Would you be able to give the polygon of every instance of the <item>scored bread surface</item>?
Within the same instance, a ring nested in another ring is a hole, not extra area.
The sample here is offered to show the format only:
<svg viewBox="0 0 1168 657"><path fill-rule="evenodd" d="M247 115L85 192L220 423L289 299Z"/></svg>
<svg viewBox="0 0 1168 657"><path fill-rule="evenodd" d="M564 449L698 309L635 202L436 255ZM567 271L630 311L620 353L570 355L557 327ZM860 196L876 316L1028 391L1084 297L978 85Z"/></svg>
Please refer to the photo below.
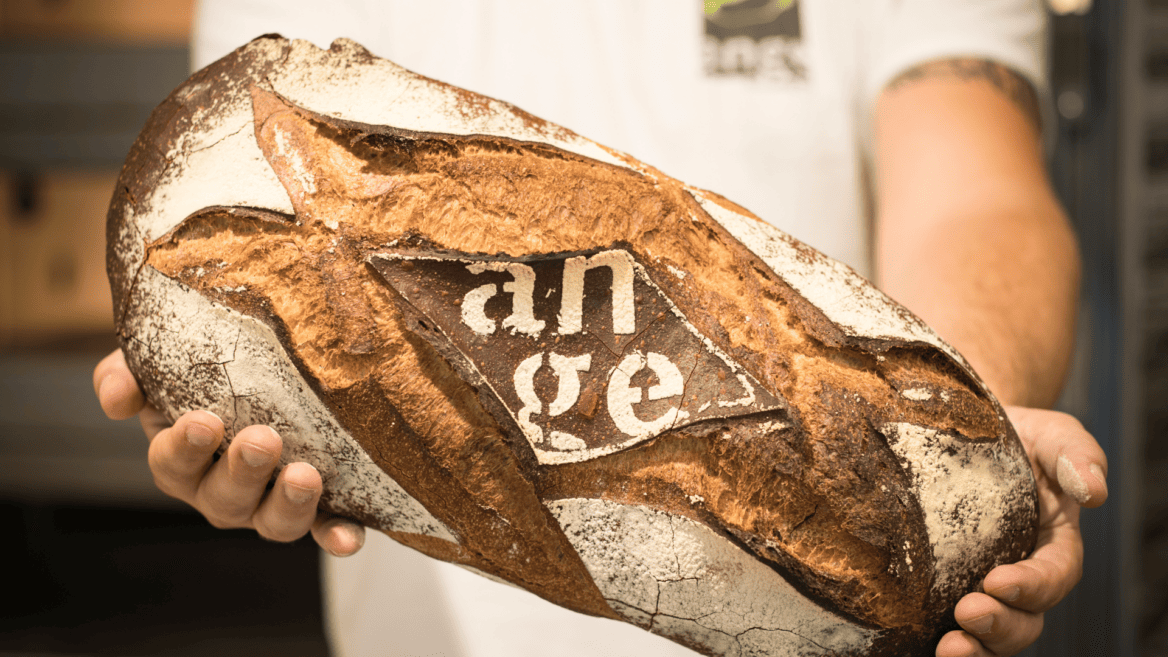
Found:
<svg viewBox="0 0 1168 657"><path fill-rule="evenodd" d="M229 435L253 423L271 424L285 440L284 462L309 460L326 480L322 507L380 529L412 548L520 586L576 611L629 621L711 655L926 654L952 622L952 607L996 564L1018 560L1034 547L1037 502L1027 459L1001 408L961 357L911 314L856 275L729 202L508 105L419 76L341 39L328 49L265 36L194 75L155 111L127 160L109 214L109 268L120 335L130 364L152 403L172 417L202 407L223 417Z"/></svg>

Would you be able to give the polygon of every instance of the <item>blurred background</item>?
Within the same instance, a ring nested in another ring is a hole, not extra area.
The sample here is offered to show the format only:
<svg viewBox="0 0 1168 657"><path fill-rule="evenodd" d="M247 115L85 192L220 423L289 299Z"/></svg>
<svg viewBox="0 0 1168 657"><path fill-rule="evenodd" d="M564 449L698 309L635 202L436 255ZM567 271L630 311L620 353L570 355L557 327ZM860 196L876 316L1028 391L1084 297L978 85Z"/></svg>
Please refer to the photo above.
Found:
<svg viewBox="0 0 1168 657"><path fill-rule="evenodd" d="M146 441L136 421L116 423L106 420L93 396L92 365L116 346L105 266L105 215L121 164L151 110L187 76L192 0L0 0L0 551L0 561L13 569L0 588L0 655L327 656L322 630L317 550L311 540L289 545L267 543L248 531L220 532L155 489L145 459Z"/></svg>
<svg viewBox="0 0 1168 657"><path fill-rule="evenodd" d="M327 655L321 624L316 550L309 540L286 546L266 543L249 532L220 532L155 491L145 460L145 440L135 422L113 423L104 418L92 392L91 367L115 346L104 263L104 215L123 158L152 108L188 75L187 43L194 0L0 0L0 538L0 561L12 568L0 595L0 655ZM1027 656L1168 655L1168 0L1107 1L1052 0L1051 74L1055 129L1050 162L1053 179L1079 233L1085 266L1080 332L1074 369L1060 406L1081 419L1109 456L1111 501L1083 515L1086 561L1083 583L1048 618L1043 637Z"/></svg>

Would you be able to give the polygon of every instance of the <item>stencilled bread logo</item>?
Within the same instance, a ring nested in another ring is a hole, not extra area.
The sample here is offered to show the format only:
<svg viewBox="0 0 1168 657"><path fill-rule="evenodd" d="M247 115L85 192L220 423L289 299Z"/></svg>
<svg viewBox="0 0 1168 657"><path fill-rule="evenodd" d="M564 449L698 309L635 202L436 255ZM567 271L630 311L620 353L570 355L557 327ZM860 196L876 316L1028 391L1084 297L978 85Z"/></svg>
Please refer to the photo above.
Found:
<svg viewBox="0 0 1168 657"><path fill-rule="evenodd" d="M406 302L403 308L414 330L428 340L469 381L485 383L491 392L485 404L500 416L495 399L507 410L502 421L524 436L541 464L585 461L636 445L672 429L705 420L738 416L782 408L782 403L692 325L627 249L614 249L513 259L407 252L372 255L369 262Z"/></svg>
<svg viewBox="0 0 1168 657"><path fill-rule="evenodd" d="M704 30L703 63L706 74L713 76L738 76L782 82L801 82L807 78L798 0L704 0Z"/></svg>

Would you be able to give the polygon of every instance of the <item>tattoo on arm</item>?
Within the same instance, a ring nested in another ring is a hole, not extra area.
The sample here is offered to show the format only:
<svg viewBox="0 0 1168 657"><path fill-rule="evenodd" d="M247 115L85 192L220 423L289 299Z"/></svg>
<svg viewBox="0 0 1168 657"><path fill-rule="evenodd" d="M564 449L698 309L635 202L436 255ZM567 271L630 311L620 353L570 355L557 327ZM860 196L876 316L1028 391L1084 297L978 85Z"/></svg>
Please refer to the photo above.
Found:
<svg viewBox="0 0 1168 657"><path fill-rule="evenodd" d="M928 62L907 70L889 83L886 89L893 91L910 85L917 81L928 78L946 77L955 78L963 81L980 80L988 82L1000 91L1018 107L1037 129L1041 130L1041 115L1036 92L1030 82L1006 66L989 60L965 58Z"/></svg>

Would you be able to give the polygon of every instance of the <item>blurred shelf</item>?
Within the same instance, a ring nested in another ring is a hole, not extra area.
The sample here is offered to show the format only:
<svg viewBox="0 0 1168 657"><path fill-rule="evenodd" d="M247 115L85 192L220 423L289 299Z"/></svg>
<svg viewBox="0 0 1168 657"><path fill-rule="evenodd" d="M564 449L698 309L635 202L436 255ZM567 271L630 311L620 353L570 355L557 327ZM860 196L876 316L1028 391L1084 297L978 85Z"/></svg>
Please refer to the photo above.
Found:
<svg viewBox="0 0 1168 657"><path fill-rule="evenodd" d="M1145 113L1150 126L1168 126L1168 78L1150 82L1145 92Z"/></svg>
<svg viewBox="0 0 1168 657"><path fill-rule="evenodd" d="M1168 6L1152 6L1147 9L1145 17L1145 32L1144 41L1147 53L1152 56L1168 52L1168 43L1164 42L1163 36L1168 33ZM1150 70L1149 74L1155 76L1161 72L1157 70ZM1168 76L1168 69L1161 74Z"/></svg>
<svg viewBox="0 0 1168 657"><path fill-rule="evenodd" d="M132 45L0 39L0 168L35 170L51 167L119 168L151 111L189 74L188 51L186 45Z"/></svg>
<svg viewBox="0 0 1168 657"><path fill-rule="evenodd" d="M1147 190L1146 207L1148 215L1151 216L1161 213L1165 215L1164 221L1168 222L1168 174L1149 175L1147 182Z"/></svg>
<svg viewBox="0 0 1168 657"><path fill-rule="evenodd" d="M37 173L0 172L0 348L52 340L62 341L79 333L112 333L112 309L105 265L105 219L117 177L117 171L43 170Z"/></svg>
<svg viewBox="0 0 1168 657"><path fill-rule="evenodd" d="M195 0L0 0L0 38L54 39L85 40L112 43L161 44L183 45L188 42Z"/></svg>
<svg viewBox="0 0 1168 657"><path fill-rule="evenodd" d="M92 369L108 350L61 352L46 349L38 352L0 353L0 499L50 503L98 504L174 508L180 505L156 490L146 462L147 441L135 419L116 423L103 416L92 386Z"/></svg>

